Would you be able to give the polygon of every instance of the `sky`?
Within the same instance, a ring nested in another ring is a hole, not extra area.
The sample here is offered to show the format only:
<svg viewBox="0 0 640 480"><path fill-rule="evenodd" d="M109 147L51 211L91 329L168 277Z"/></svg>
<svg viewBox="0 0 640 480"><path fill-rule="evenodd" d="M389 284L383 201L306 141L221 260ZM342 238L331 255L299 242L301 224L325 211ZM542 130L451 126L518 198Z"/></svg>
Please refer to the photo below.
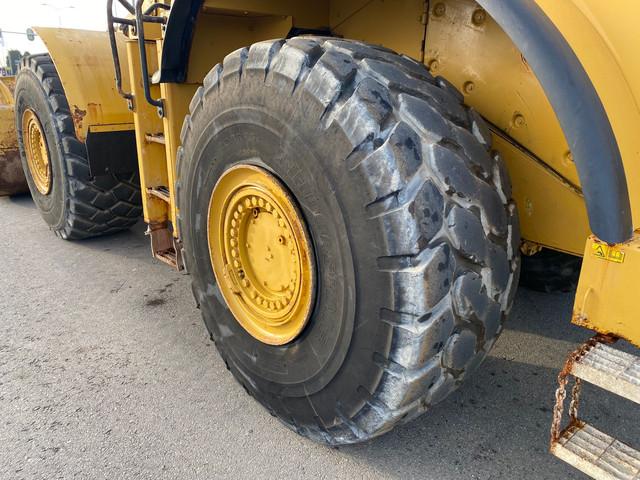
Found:
<svg viewBox="0 0 640 480"><path fill-rule="evenodd" d="M4 46L0 45L0 59L5 58L8 49L17 49L22 52L41 53L47 50L38 37L32 42L27 39L26 35L12 34L8 31L25 32L28 27L36 26L57 27L94 30L106 30L106 0L0 0L0 27L3 31ZM0 65L5 61L0 60Z"/></svg>

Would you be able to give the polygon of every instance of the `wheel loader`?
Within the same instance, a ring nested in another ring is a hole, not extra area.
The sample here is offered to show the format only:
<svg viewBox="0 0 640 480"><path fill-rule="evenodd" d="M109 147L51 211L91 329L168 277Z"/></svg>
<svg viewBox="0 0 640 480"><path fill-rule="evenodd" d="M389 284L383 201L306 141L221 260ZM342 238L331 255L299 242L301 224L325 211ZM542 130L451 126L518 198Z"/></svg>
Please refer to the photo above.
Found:
<svg viewBox="0 0 640 480"><path fill-rule="evenodd" d="M481 363L500 335L514 300L522 266L522 282L545 291L576 289L572 322L594 331L596 336L575 351L561 368L551 431L551 452L595 478L639 478L640 453L580 419L577 405L582 382L590 382L633 401L640 402L640 360L613 347L618 339L640 346L640 324L635 320L634 276L640 266L640 65L637 59L639 3L625 1L623 10L595 0L315 0L176 0L164 2L107 0L108 32L36 28L49 53L25 57L14 84L15 137L29 190L48 227L61 239L77 240L127 229L143 215L153 257L190 275L194 296L212 340L235 379L273 415L299 434L330 446L368 441L423 413L454 391ZM569 382L574 384L567 422L563 418Z"/></svg>
<svg viewBox="0 0 640 480"><path fill-rule="evenodd" d="M28 188L21 164L16 135L13 102L13 91L15 83L15 78L11 76L0 76L0 196L4 196L27 192Z"/></svg>

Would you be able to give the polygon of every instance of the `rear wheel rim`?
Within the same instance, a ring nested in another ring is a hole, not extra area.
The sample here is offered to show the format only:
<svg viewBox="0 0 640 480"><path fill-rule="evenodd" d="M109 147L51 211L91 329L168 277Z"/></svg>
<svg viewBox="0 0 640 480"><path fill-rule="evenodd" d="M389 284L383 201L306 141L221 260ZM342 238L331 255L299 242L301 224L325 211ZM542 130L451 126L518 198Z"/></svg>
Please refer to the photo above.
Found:
<svg viewBox="0 0 640 480"><path fill-rule="evenodd" d="M28 167L36 189L43 195L48 195L51 189L52 181L51 166L46 141L41 123L34 112L28 108L23 114L22 121L22 128L26 158Z"/></svg>
<svg viewBox="0 0 640 480"><path fill-rule="evenodd" d="M238 323L254 338L268 345L284 345L298 337L309 321L315 294L315 272L312 248L304 221L291 195L277 178L262 168L251 165L238 165L226 171L217 182L210 199L208 215L208 243L214 274L226 303Z"/></svg>

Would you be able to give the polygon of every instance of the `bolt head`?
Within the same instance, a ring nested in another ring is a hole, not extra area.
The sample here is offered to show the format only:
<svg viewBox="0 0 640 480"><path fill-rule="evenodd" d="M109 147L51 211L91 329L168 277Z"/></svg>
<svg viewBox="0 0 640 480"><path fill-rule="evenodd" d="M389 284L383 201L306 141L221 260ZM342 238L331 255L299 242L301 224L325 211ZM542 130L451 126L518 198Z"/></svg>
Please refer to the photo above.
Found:
<svg viewBox="0 0 640 480"><path fill-rule="evenodd" d="M475 87L475 86L474 82L470 81L469 81L464 84L463 89L466 94L470 94L474 91Z"/></svg>
<svg viewBox="0 0 640 480"><path fill-rule="evenodd" d="M472 16L472 20L473 24L477 26L481 25L485 22L486 18L486 12L482 9L478 9L476 10L475 10Z"/></svg>
<svg viewBox="0 0 640 480"><path fill-rule="evenodd" d="M526 121L523 115L521 114L515 114L514 118L513 119L513 123L516 128L521 128L525 126L526 125Z"/></svg>

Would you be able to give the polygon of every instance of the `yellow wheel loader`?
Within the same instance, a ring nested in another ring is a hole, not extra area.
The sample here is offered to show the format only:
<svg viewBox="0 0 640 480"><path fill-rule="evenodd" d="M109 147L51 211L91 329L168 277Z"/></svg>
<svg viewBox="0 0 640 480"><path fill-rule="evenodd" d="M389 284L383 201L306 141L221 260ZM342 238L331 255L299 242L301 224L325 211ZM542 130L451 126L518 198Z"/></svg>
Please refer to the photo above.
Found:
<svg viewBox="0 0 640 480"><path fill-rule="evenodd" d="M4 77L0 76L0 196L4 196L28 192L28 190L21 163L18 148L15 126L13 102L13 91L15 83L15 77Z"/></svg>
<svg viewBox="0 0 640 480"><path fill-rule="evenodd" d="M64 239L78 239L128 229L142 212L154 257L190 274L195 297L208 330L229 370L248 392L291 429L318 442L335 445L367 441L423 413L449 395L478 367L498 338L512 305L522 267L522 283L546 291L577 289L573 321L598 333L571 355L560 375L551 436L551 452L596 478L638 478L640 453L579 420L575 397L565 426L562 417L569 379L575 376L574 397L579 395L581 382L591 382L634 401L640 401L640 360L611 346L619 338L640 346L640 330L631 289L640 260L640 156L640 65L637 61L639 3L627 2L621 10L595 0L315 0L176 0L164 2L107 0L108 33L37 28L50 53L26 57L16 80L14 115L22 163L31 194L49 227Z"/></svg>

